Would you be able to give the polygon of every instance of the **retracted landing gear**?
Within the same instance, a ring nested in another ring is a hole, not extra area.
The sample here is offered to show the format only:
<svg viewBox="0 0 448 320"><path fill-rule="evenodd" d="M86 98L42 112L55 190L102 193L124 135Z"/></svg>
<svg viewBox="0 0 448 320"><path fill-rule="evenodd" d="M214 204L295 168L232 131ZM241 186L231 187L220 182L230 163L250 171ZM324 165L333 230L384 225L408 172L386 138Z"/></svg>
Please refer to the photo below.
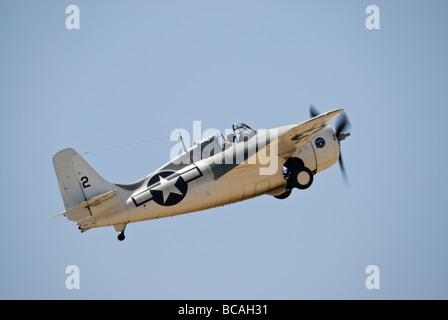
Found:
<svg viewBox="0 0 448 320"><path fill-rule="evenodd" d="M296 168L292 170L290 177L288 182L290 182L291 186L304 190L310 187L313 181L313 175L311 171L311 170L306 167L299 167L301 168Z"/></svg>
<svg viewBox="0 0 448 320"><path fill-rule="evenodd" d="M287 191L282 194L278 195L273 196L278 199L286 199L291 194L292 190L290 189L287 190Z"/></svg>
<svg viewBox="0 0 448 320"><path fill-rule="evenodd" d="M286 187L286 191L282 194L274 196L275 198L280 199L286 199L291 193L293 188L297 188L303 190L309 188L313 182L313 178L314 176L311 170L305 166L302 160L298 158L289 158L284 165L284 177L287 182Z"/></svg>

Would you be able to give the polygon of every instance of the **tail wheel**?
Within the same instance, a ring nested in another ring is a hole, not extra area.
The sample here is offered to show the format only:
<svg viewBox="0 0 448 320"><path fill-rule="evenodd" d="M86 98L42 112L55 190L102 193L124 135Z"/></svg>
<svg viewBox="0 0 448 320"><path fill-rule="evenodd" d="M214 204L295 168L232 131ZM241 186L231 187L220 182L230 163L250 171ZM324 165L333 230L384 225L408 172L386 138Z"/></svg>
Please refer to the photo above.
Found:
<svg viewBox="0 0 448 320"><path fill-rule="evenodd" d="M292 170L290 177L289 175L289 180L292 186L302 190L305 189L309 188L313 182L313 174L309 168L305 167L299 167L301 168L296 168Z"/></svg>

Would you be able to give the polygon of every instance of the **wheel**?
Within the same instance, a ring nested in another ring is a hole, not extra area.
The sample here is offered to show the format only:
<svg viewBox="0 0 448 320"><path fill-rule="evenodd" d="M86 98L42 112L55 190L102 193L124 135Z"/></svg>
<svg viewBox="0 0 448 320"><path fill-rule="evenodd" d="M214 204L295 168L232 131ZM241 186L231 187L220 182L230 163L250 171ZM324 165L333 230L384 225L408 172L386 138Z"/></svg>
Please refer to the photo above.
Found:
<svg viewBox="0 0 448 320"><path fill-rule="evenodd" d="M313 182L313 175L311 171L311 170L306 167L300 167L302 168L297 168L292 171L290 176L289 179L293 187L295 187L299 189L306 189L310 187Z"/></svg>
<svg viewBox="0 0 448 320"><path fill-rule="evenodd" d="M282 194L274 196L275 198L280 199L285 199L291 194L292 190L290 189L288 190Z"/></svg>
<svg viewBox="0 0 448 320"><path fill-rule="evenodd" d="M125 236L123 232L121 232L117 237L117 238L119 241L123 241L125 238Z"/></svg>

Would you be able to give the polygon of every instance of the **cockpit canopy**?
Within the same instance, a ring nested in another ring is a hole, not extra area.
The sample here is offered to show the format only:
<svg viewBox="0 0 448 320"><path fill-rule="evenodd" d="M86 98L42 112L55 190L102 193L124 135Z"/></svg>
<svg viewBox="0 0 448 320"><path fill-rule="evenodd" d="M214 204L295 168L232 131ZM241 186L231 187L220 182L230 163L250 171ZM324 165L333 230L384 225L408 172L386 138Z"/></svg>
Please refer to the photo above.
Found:
<svg viewBox="0 0 448 320"><path fill-rule="evenodd" d="M193 146L184 151L183 153L179 154L163 167L158 170L178 170L180 165L181 167L209 157L217 154L227 149L224 136L217 130L216 134L208 137L200 141L195 141ZM257 134L257 132L249 126L243 123L232 124L232 130L235 137L235 141L229 141L231 145L240 144L238 143L247 141Z"/></svg>
<svg viewBox="0 0 448 320"><path fill-rule="evenodd" d="M235 134L237 143L248 140L257 133L256 132L256 131L249 126L244 123L240 123L236 124L233 124L232 127L234 134Z"/></svg>

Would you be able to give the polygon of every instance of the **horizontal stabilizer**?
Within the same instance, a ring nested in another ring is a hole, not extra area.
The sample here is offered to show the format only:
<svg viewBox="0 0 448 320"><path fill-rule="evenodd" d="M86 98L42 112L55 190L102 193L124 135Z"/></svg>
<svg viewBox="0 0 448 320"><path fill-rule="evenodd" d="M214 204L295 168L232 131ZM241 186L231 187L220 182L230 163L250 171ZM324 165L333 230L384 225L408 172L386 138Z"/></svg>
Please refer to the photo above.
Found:
<svg viewBox="0 0 448 320"><path fill-rule="evenodd" d="M110 191L83 202L75 206L70 208L64 212L52 218L56 218L62 215L67 216L69 220L78 221L86 217L87 216L91 215L91 208L97 206L116 195L119 191L116 189L111 191Z"/></svg>
<svg viewBox="0 0 448 320"><path fill-rule="evenodd" d="M56 218L64 216L64 213L66 212L61 212L61 213L57 215L52 217L52 218L49 219L53 220L51 219L56 219Z"/></svg>
<svg viewBox="0 0 448 320"><path fill-rule="evenodd" d="M111 198L117 194L118 190L116 189L111 191L110 191L83 202L67 210L68 211L74 209L92 207L96 206L105 201Z"/></svg>

